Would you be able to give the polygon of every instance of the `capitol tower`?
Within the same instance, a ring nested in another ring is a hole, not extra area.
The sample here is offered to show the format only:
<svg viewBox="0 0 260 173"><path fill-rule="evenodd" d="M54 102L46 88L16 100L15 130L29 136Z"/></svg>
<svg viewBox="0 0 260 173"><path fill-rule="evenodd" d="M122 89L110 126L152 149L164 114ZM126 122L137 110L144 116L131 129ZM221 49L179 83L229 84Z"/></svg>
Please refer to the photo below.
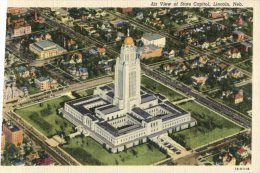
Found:
<svg viewBox="0 0 260 173"><path fill-rule="evenodd" d="M137 58L137 52L135 44L134 46L134 41L132 37L129 36L129 30L128 32L128 36L125 38L124 43L121 48L120 55L121 56L117 58L115 68L115 81L114 83L115 87L114 100L113 104L117 106L120 109L126 110L128 113L133 107L137 107L140 106L141 102L140 87L141 79L141 75L140 60L138 56Z"/></svg>

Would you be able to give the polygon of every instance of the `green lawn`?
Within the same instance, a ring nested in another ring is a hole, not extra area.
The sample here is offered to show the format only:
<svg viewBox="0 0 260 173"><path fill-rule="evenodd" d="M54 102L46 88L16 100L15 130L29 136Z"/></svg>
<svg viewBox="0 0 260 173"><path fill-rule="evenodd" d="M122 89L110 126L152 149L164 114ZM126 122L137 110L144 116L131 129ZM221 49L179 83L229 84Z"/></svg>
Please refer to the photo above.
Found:
<svg viewBox="0 0 260 173"><path fill-rule="evenodd" d="M107 165L150 165L166 158L166 155L161 152L156 148L152 146L151 145L151 149L148 148L148 144L142 144L133 148L128 149L125 151L120 152L116 154L111 153L102 147L102 145L98 143L90 137L75 137L77 138L70 139L69 143L62 146L62 148L84 165L99 165L97 164ZM133 153L133 150L135 150L137 154L136 157Z"/></svg>
<svg viewBox="0 0 260 173"><path fill-rule="evenodd" d="M75 93L81 97L85 97L88 96L93 95L94 89L96 88L90 88L92 89L82 90L76 91Z"/></svg>
<svg viewBox="0 0 260 173"><path fill-rule="evenodd" d="M193 149L195 148L225 137L236 133L242 130L242 128L236 125L228 120L224 118L212 111L208 109L193 101L191 102L187 102L179 106L185 110L191 112L191 116L197 120L198 122L197 126L191 128L183 131L178 132L173 134L175 137L173 138L183 138L180 140L183 140L185 144L186 142L186 147Z"/></svg>
<svg viewBox="0 0 260 173"><path fill-rule="evenodd" d="M61 116L57 114L57 109L61 107L62 103L63 103L68 100L69 100L69 98L65 96L61 96L63 97L56 98L42 103L37 104L27 107L16 110L17 115L18 114L37 129L47 136L48 137L52 136L58 132L64 131L68 135L72 130L73 125L65 119L61 117Z"/></svg>
<svg viewBox="0 0 260 173"><path fill-rule="evenodd" d="M185 98L184 96L169 88L148 77L143 75L142 78L142 85L147 88L151 90L156 93L158 93L167 97L170 102L171 102L184 99Z"/></svg>

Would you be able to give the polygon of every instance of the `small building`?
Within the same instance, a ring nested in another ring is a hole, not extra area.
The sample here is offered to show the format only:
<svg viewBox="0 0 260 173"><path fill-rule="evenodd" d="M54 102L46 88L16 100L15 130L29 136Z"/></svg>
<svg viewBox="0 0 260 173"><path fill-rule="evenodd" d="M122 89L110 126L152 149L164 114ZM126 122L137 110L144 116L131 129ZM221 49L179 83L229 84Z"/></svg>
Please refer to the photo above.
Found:
<svg viewBox="0 0 260 173"><path fill-rule="evenodd" d="M230 76L234 78L240 78L244 76L241 70L234 68L236 69L234 69L230 72Z"/></svg>
<svg viewBox="0 0 260 173"><path fill-rule="evenodd" d="M236 48L230 48L230 50L229 48L227 52L228 58L234 58L232 59L236 58L239 59L237 58L241 58L241 54L239 50Z"/></svg>
<svg viewBox="0 0 260 173"><path fill-rule="evenodd" d="M12 31L11 36L13 37L17 37L22 36L28 34L32 33L31 32L31 25L27 23L24 19L25 18L21 18L17 20L13 20L13 24L11 30Z"/></svg>
<svg viewBox="0 0 260 173"><path fill-rule="evenodd" d="M243 51L248 52L250 48L251 50L252 48L252 44L246 42L242 42L241 44L240 42L240 46Z"/></svg>
<svg viewBox="0 0 260 173"><path fill-rule="evenodd" d="M232 95L231 95L233 99L235 104L237 104L243 102L243 90L241 89L235 90L235 88Z"/></svg>
<svg viewBox="0 0 260 173"><path fill-rule="evenodd" d="M24 66L17 66L19 67L15 67L16 72L17 72L19 77L25 78L30 77L30 71Z"/></svg>
<svg viewBox="0 0 260 173"><path fill-rule="evenodd" d="M237 152L237 154L241 156L242 158L246 158L249 154L249 153L248 149L243 146L243 147L240 148Z"/></svg>
<svg viewBox="0 0 260 173"><path fill-rule="evenodd" d="M26 13L28 10L27 8L21 8L13 7L9 7L8 6L7 11L8 14L17 15Z"/></svg>
<svg viewBox="0 0 260 173"><path fill-rule="evenodd" d="M126 8L119 8L118 10L122 13L129 13L133 11L133 8L128 7Z"/></svg>
<svg viewBox="0 0 260 173"><path fill-rule="evenodd" d="M223 165L236 165L236 160L235 156L234 158L232 154L228 152L228 153L225 154L223 158Z"/></svg>
<svg viewBox="0 0 260 173"><path fill-rule="evenodd" d="M233 31L232 34L234 39L238 41L243 41L245 38L245 34L243 32L239 31Z"/></svg>
<svg viewBox="0 0 260 173"><path fill-rule="evenodd" d="M97 50L100 56L101 55L105 55L106 53L106 48L102 47L98 47Z"/></svg>
<svg viewBox="0 0 260 173"><path fill-rule="evenodd" d="M50 157L42 158L38 159L34 161L34 165L41 166L54 165L55 163L55 161L49 156Z"/></svg>
<svg viewBox="0 0 260 173"><path fill-rule="evenodd" d="M41 77L36 79L35 78L35 83L36 87L40 89L41 90L46 90L57 87L58 83L57 80L51 78Z"/></svg>
<svg viewBox="0 0 260 173"><path fill-rule="evenodd" d="M37 58L43 59L48 58L62 54L68 51L65 50L65 49L55 43L48 40L44 40L42 41L38 41L40 42L33 43L29 45L29 50L34 53L39 57Z"/></svg>
<svg viewBox="0 0 260 173"><path fill-rule="evenodd" d="M155 57L159 57L162 56L162 48L154 45L147 45L140 49L140 57L143 61L143 59L147 59Z"/></svg>
<svg viewBox="0 0 260 173"><path fill-rule="evenodd" d="M3 151L5 148L5 136L2 132L1 139L1 150Z"/></svg>
<svg viewBox="0 0 260 173"><path fill-rule="evenodd" d="M199 84L204 85L208 78L207 76L203 76L195 77L197 76L192 76L191 78L194 84L197 85Z"/></svg>
<svg viewBox="0 0 260 173"><path fill-rule="evenodd" d="M223 17L223 12L220 10L214 11L216 10L213 10L209 12L209 17L213 18L214 19Z"/></svg>
<svg viewBox="0 0 260 173"><path fill-rule="evenodd" d="M3 134L5 135L6 141L8 141L10 143L15 145L22 144L23 140L23 130L19 128L15 125L8 122L8 123L3 124Z"/></svg>
<svg viewBox="0 0 260 173"><path fill-rule="evenodd" d="M244 165L242 166L247 165L251 165L251 159L248 159L241 161L239 165Z"/></svg>
<svg viewBox="0 0 260 173"><path fill-rule="evenodd" d="M32 161L32 160L40 158L39 157L39 156L37 152L34 152L30 153L30 154L26 156L26 158L28 161Z"/></svg>
<svg viewBox="0 0 260 173"><path fill-rule="evenodd" d="M165 37L158 34L148 33L149 34L144 34L142 38L141 39L143 42L145 46L152 45L158 46L159 47L164 48L166 43L166 39Z"/></svg>

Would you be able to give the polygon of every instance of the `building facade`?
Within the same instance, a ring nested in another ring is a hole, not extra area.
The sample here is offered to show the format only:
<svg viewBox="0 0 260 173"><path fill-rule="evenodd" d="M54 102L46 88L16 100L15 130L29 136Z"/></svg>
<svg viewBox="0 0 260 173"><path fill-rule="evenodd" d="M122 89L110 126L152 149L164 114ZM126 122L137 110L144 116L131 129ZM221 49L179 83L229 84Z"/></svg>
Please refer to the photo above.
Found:
<svg viewBox="0 0 260 173"><path fill-rule="evenodd" d="M143 42L145 46L150 45L154 45L159 47L164 48L166 43L166 38L158 34L155 34L150 33L143 35L143 37L141 39Z"/></svg>
<svg viewBox="0 0 260 173"><path fill-rule="evenodd" d="M196 125L196 120L191 117L190 113L183 110L169 102L166 98L142 87L141 86L141 77L140 60L137 54L133 39L128 36L125 39L121 49L120 57L117 57L115 69L115 79L114 84L100 86L95 89L93 95L67 102L59 111L64 117L83 131L83 133L89 135L98 142L114 153L147 141L147 138L153 138L159 135L186 129Z"/></svg>
<svg viewBox="0 0 260 173"><path fill-rule="evenodd" d="M1 136L1 150L3 151L5 148L5 135L3 133Z"/></svg>
<svg viewBox="0 0 260 173"><path fill-rule="evenodd" d="M58 84L57 80L51 78L41 77L36 79L35 78L35 83L36 87L40 89L41 90L46 90L57 87L58 85Z"/></svg>
<svg viewBox="0 0 260 173"><path fill-rule="evenodd" d="M18 128L18 127L12 124L5 123L4 125L3 123L3 134L5 135L6 141L8 141L10 143L15 145L22 144L23 140L23 130Z"/></svg>
<svg viewBox="0 0 260 173"><path fill-rule="evenodd" d="M26 22L24 18L21 18L17 20L13 20L12 33L11 32L12 37L17 37L22 36L28 34L32 33L31 32L31 25Z"/></svg>
<svg viewBox="0 0 260 173"><path fill-rule="evenodd" d="M51 57L60 55L68 51L65 50L65 49L58 45L48 40L44 40L42 41L38 41L40 42L33 43L29 45L29 50L34 53L38 56L38 58L42 59L49 58Z"/></svg>

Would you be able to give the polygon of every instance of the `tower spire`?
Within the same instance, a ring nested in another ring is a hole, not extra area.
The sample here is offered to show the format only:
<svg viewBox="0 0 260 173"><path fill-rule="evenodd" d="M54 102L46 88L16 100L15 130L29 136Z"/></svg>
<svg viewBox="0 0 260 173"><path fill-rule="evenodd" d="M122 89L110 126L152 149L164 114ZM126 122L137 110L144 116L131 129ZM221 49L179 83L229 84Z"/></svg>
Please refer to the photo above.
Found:
<svg viewBox="0 0 260 173"><path fill-rule="evenodd" d="M130 36L130 32L128 27L127 32L127 36L129 37Z"/></svg>

